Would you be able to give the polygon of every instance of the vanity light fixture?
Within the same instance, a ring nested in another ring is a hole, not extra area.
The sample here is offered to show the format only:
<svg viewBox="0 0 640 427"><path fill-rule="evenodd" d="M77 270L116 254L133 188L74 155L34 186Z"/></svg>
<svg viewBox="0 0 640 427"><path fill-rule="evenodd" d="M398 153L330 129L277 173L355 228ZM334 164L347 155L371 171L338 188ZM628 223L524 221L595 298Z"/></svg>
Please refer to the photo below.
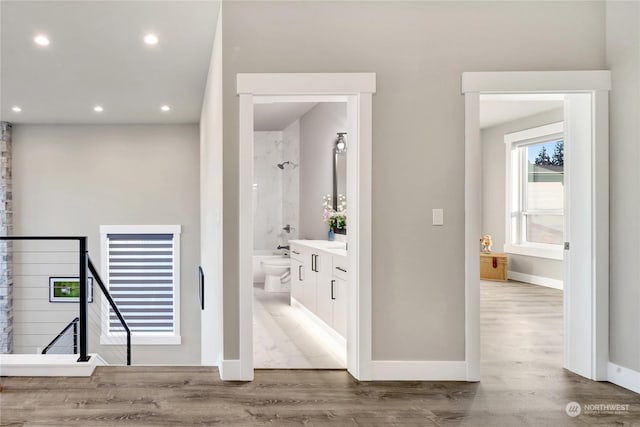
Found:
<svg viewBox="0 0 640 427"><path fill-rule="evenodd" d="M346 151L347 147L345 135L346 135L346 132L339 132L341 133L337 133L338 137L335 143L335 149L336 153L342 153Z"/></svg>
<svg viewBox="0 0 640 427"><path fill-rule="evenodd" d="M18 113L22 112L22 108L18 106L13 106L12 109L12 111Z"/></svg>
<svg viewBox="0 0 640 427"><path fill-rule="evenodd" d="M98 105L96 105L93 109L95 112L100 113L104 111L104 108L102 106Z"/></svg>
<svg viewBox="0 0 640 427"><path fill-rule="evenodd" d="M161 107L161 111L165 112L169 112L171 109L172 108L168 105L162 105Z"/></svg>
<svg viewBox="0 0 640 427"><path fill-rule="evenodd" d="M157 45L159 41L158 37L154 34L150 33L144 36L144 42L148 45Z"/></svg>
<svg viewBox="0 0 640 427"><path fill-rule="evenodd" d="M34 41L37 45L42 46L47 46L51 43L50 42L49 38L44 35L40 34L34 37Z"/></svg>

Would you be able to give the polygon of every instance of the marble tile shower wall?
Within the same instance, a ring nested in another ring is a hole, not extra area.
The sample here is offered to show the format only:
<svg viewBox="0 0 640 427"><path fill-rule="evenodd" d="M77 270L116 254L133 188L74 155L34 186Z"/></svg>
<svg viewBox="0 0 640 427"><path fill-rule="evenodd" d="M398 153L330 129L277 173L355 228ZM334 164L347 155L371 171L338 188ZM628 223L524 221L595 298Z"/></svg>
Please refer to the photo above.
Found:
<svg viewBox="0 0 640 427"><path fill-rule="evenodd" d="M299 122L297 121L282 131L258 131L254 133L254 173L253 196L254 238L254 250L275 250L279 244L286 244L289 239L296 239L298 235L299 211L299 175L297 166L299 162ZM277 165L286 161L292 162L295 167L288 163L282 171ZM288 223L292 228L291 233L287 233L283 228Z"/></svg>
<svg viewBox="0 0 640 427"><path fill-rule="evenodd" d="M283 192L282 203L283 224L289 224L292 228L290 233L284 235L284 240L299 239L299 218L300 214L299 201L299 167L287 168L283 171L282 178L282 188ZM283 130L283 161L286 160L292 161L295 165L299 165L300 153L300 120L296 121Z"/></svg>

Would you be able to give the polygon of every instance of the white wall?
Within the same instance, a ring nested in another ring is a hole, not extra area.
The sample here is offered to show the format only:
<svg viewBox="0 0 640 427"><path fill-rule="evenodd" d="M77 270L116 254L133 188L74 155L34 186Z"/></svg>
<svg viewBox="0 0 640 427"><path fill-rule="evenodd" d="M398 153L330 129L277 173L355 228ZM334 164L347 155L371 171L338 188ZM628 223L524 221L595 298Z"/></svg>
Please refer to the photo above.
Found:
<svg viewBox="0 0 640 427"><path fill-rule="evenodd" d="M346 103L320 103L307 112L300 120L300 237L307 239L315 239L326 240L329 227L323 220L323 197L333 192L333 169L334 147L338 132L346 132L347 126L347 118Z"/></svg>
<svg viewBox="0 0 640 427"><path fill-rule="evenodd" d="M135 346L133 350L133 363L186 364L199 363L200 339L200 324L197 312L197 265L200 240L198 188L198 130L196 125L104 125L15 125L13 152L14 211L15 235L73 235L88 236L89 255L100 270L99 226L106 224L182 224L181 247L181 312L182 346Z"/></svg>
<svg viewBox="0 0 640 427"><path fill-rule="evenodd" d="M12 305L13 311L13 352L17 354L39 354L75 317L79 316L79 303L49 302L49 277L78 277L79 248L78 241L14 241L13 245L11 266L13 271L14 288ZM90 304L88 308L95 308L96 304ZM66 347L66 352L71 353L70 348ZM17 229L13 234L19 235Z"/></svg>
<svg viewBox="0 0 640 427"><path fill-rule="evenodd" d="M482 153L482 234L492 234L493 242L493 250L497 252L503 252L505 241L505 190L506 168L504 135L514 132L561 121L563 120L564 113L562 108L556 110L539 114L486 128L481 131ZM513 254L509 254L509 271L558 280L563 280L562 261Z"/></svg>
<svg viewBox="0 0 640 427"><path fill-rule="evenodd" d="M219 13L204 97L200 121L200 225L201 229L200 252L200 262L205 278L204 301L204 310L201 310L201 361L202 365L215 366L219 364L223 347L222 286L223 268L222 264L223 248L222 208L223 192L223 170L217 166L222 158L223 133L222 110L222 13Z"/></svg>
<svg viewBox="0 0 640 427"><path fill-rule="evenodd" d="M236 95L236 73L265 72L376 72L377 92L373 98L373 212L372 282L373 324L372 351L375 360L464 360L464 101L459 89L462 71L505 70L555 70L602 69L605 65L605 4L600 2L450 2L436 2L225 2L222 11L224 18L223 64L224 70L224 226L233 236L225 240L224 304L225 308L225 359L239 358L239 325L237 313L239 293L238 266L238 99ZM444 227L433 227L429 225L432 208L444 208Z"/></svg>
<svg viewBox="0 0 640 427"><path fill-rule="evenodd" d="M606 4L607 40L607 66L612 72L612 90L610 96L610 307L610 361L640 373L640 289L637 282L640 275L640 225L638 218L640 175L638 168L640 159L640 3L611 1Z"/></svg>

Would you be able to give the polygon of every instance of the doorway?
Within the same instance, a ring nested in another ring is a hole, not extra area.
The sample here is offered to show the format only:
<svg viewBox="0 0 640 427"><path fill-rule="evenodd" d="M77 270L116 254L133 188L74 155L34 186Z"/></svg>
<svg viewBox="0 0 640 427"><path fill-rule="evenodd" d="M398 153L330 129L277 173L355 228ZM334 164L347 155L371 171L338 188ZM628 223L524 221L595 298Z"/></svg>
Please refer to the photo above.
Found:
<svg viewBox="0 0 640 427"><path fill-rule="evenodd" d="M610 73L606 71L557 72L496 72L462 73L462 92L465 98L465 313L467 378L471 381L480 380L480 308L478 238L481 232L481 188L479 108L481 94L512 93L566 93L565 109L566 131L574 145L573 156L567 158L565 178L571 189L566 196L563 254L565 260L563 278L565 293L563 306L564 328L564 368L593 380L606 380L608 357L608 91L610 87Z"/></svg>
<svg viewBox="0 0 640 427"><path fill-rule="evenodd" d="M565 152L572 153L571 141L564 135L564 113L565 95L560 93L544 94L510 93L510 94L480 94L480 118L482 186L481 233L484 238L480 246L481 351L483 378L544 375L554 369L560 373L563 365L563 281L564 197L569 193L564 178Z"/></svg>
<svg viewBox="0 0 640 427"><path fill-rule="evenodd" d="M334 276L347 264L346 234L336 234L331 245L341 250L327 249L331 215L349 211L346 198L347 116L347 102L279 102L272 98L265 102L254 96L253 189L253 321L253 343L254 369L346 369L345 318L342 314L347 303L344 293L340 294L340 280ZM339 136L343 135L343 150L335 150ZM318 259L311 260L307 254L307 247L312 248ZM339 205L328 202L341 200Z"/></svg>
<svg viewBox="0 0 640 427"><path fill-rule="evenodd" d="M346 102L349 142L347 165L347 199L349 203L349 218L347 238L347 280L349 284L347 298L349 310L347 318L347 371L357 379L366 381L371 375L371 134L372 122L371 107L372 95L375 91L375 73L353 73L349 74L239 74L237 89L240 100L240 137L239 222L240 226L239 245L239 340L240 344L239 369L233 379L252 380L254 367L253 354L253 277L252 273L253 241L253 221L252 214L254 105L256 101L266 102Z"/></svg>

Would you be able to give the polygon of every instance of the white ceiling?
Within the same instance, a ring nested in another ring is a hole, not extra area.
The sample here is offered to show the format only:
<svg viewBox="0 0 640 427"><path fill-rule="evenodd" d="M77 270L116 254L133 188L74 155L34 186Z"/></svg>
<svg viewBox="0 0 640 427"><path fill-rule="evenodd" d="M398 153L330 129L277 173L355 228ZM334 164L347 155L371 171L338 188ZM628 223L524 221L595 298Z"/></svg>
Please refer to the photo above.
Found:
<svg viewBox="0 0 640 427"><path fill-rule="evenodd" d="M514 94L512 95L481 95L480 100L480 128L482 129L552 110L563 108L564 96L561 94Z"/></svg>
<svg viewBox="0 0 640 427"><path fill-rule="evenodd" d="M199 120L220 1L4 1L0 3L1 16L0 119L16 123L195 123ZM35 35L40 33L49 36L51 43L48 47L41 47L32 42ZM156 33L160 41L155 47L143 43L144 34ZM98 104L104 107L104 113L96 114L92 108ZM173 109L166 113L159 111L162 104L168 104ZM10 110L15 104L24 109L20 114Z"/></svg>
<svg viewBox="0 0 640 427"><path fill-rule="evenodd" d="M254 130L259 131L280 131L284 129L307 112L318 103L313 102L291 102L287 103L276 103L254 104Z"/></svg>

